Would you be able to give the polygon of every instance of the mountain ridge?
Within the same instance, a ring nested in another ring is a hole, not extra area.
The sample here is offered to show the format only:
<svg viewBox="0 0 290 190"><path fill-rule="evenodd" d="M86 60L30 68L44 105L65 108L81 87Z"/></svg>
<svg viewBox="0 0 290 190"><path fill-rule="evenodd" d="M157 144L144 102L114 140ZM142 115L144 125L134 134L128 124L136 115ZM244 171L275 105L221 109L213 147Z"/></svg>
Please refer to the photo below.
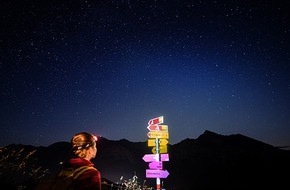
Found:
<svg viewBox="0 0 290 190"><path fill-rule="evenodd" d="M240 134L228 135L223 135L207 130L196 139L187 138L173 145L169 144L167 146L169 157L169 162L163 162L163 169L169 171L169 176L161 181L166 189L180 189L184 190L197 189L212 189L216 188L231 189L240 189L258 187L273 187L278 188L283 186L290 187L286 182L289 176L282 174L290 171L290 151L281 149L265 143ZM57 142L45 147L42 146L36 147L29 145L13 144L0 148L1 168L1 183L8 173L15 178L7 184L19 184L28 179L40 177L39 174L52 175L56 174L60 169L60 164L70 157L70 146L69 142ZM101 171L102 177L116 183L120 182L120 178L128 179L136 175L140 181L154 187L155 180L150 178L146 179L146 169L149 169L148 164L142 159L145 154L151 154L152 147L148 147L147 142L131 142L125 139L117 141L113 141L100 137L97 143L98 151L96 158L93 161L96 167ZM22 171L30 175L18 177ZM12 165L18 165L17 169L10 167Z"/></svg>

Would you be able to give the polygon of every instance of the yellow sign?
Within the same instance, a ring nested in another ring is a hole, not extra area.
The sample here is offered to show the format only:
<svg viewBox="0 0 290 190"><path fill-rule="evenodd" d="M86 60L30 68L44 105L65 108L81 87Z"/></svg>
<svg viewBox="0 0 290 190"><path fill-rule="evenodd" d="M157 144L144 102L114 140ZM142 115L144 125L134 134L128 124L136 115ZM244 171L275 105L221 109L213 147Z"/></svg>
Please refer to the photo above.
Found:
<svg viewBox="0 0 290 190"><path fill-rule="evenodd" d="M166 139L159 139L159 142L160 146L164 146L168 144L168 140Z"/></svg>
<svg viewBox="0 0 290 190"><path fill-rule="evenodd" d="M160 154L167 153L167 146L166 145L164 146L160 146L159 148L159 152ZM152 152L154 154L156 154L157 153L156 148L157 147L153 147Z"/></svg>
<svg viewBox="0 0 290 190"><path fill-rule="evenodd" d="M147 133L147 136L150 138L163 138L168 139L169 137L169 133L168 132L160 131L151 131Z"/></svg>
<svg viewBox="0 0 290 190"><path fill-rule="evenodd" d="M159 125L160 130L166 132L168 132L168 125Z"/></svg>
<svg viewBox="0 0 290 190"><path fill-rule="evenodd" d="M156 139L152 139L148 139L148 147L156 146ZM159 141L159 145L162 146L167 145L168 144L168 140L166 139L162 139L164 138L160 139L157 139Z"/></svg>

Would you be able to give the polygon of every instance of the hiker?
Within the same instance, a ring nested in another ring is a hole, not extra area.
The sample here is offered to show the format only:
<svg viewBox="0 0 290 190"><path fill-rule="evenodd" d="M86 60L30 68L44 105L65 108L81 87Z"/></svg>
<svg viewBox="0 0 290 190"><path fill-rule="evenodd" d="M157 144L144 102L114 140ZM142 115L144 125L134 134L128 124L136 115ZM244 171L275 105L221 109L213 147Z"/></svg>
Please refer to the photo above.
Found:
<svg viewBox="0 0 290 190"><path fill-rule="evenodd" d="M75 169L76 169L83 166L94 166L94 164L90 161L95 157L97 153L97 149L96 144L97 138L93 135L85 132L81 132L74 135L71 140L72 152L72 157L69 161L67 166L65 167L71 167ZM75 184L75 190L101 190L101 175L100 173L97 169L93 168L95 169L90 169L85 171L81 174L79 175L74 184Z"/></svg>
<svg viewBox="0 0 290 190"><path fill-rule="evenodd" d="M91 159L95 158L97 151L96 144L97 138L90 134L85 132L81 132L74 135L71 140L72 152L72 156L67 162L63 163L63 167L59 173L55 176L45 177L41 179L34 184L32 184L32 190L59 190L63 189L70 190L101 190L101 177L100 172L96 169L91 161Z"/></svg>

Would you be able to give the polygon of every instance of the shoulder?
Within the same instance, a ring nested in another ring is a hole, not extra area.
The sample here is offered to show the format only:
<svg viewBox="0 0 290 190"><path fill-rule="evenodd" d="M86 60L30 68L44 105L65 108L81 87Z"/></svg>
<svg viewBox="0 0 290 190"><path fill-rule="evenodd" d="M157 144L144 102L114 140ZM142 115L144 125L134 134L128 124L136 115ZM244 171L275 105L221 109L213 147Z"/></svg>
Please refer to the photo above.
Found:
<svg viewBox="0 0 290 190"><path fill-rule="evenodd" d="M83 166L76 169L76 174L78 177L76 178L86 178L96 176L100 176L100 173L95 167L91 166Z"/></svg>
<svg viewBox="0 0 290 190"><path fill-rule="evenodd" d="M92 167L88 167L85 171L76 178L76 184L75 184L77 188L75 189L92 189L96 190L100 189L101 179L100 173L96 168Z"/></svg>
<svg viewBox="0 0 290 190"><path fill-rule="evenodd" d="M83 166L78 168L75 170L81 173L88 172L99 172L95 167L91 166Z"/></svg>
<svg viewBox="0 0 290 190"><path fill-rule="evenodd" d="M73 158L69 160L69 165L76 169L77 168L79 168L83 166L93 166L95 165L91 162L82 158L76 157L78 158Z"/></svg>

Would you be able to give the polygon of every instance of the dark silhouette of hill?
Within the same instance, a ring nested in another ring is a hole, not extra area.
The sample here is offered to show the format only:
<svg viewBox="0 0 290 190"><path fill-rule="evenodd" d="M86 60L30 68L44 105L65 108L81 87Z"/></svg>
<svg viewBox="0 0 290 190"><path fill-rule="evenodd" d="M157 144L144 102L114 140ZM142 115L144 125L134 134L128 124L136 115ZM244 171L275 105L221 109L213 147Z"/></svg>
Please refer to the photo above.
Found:
<svg viewBox="0 0 290 190"><path fill-rule="evenodd" d="M169 162L163 162L163 168L167 170L170 174L166 179L162 180L164 188L169 189L189 190L214 189L249 189L258 188L289 189L290 165L290 152L239 134L225 136L210 131L206 131L196 139L186 139L174 145L168 144ZM0 153L0 180L1 186L7 189L12 189L22 184L29 183L32 179L36 179L44 176L54 175L59 171L61 167L60 163L68 159L70 155L70 144L67 142L59 142L46 147L36 147L27 145L13 144L1 148ZM140 184L144 183L150 187L155 187L156 179L146 179L145 172L148 168L148 163L144 162L142 158L146 154L151 154L152 147L148 147L146 142L131 142L125 139L114 141L103 138L99 138L97 143L98 149L97 157L94 160L95 165L101 172L104 181L108 183L115 182L115 185L136 175Z"/></svg>

